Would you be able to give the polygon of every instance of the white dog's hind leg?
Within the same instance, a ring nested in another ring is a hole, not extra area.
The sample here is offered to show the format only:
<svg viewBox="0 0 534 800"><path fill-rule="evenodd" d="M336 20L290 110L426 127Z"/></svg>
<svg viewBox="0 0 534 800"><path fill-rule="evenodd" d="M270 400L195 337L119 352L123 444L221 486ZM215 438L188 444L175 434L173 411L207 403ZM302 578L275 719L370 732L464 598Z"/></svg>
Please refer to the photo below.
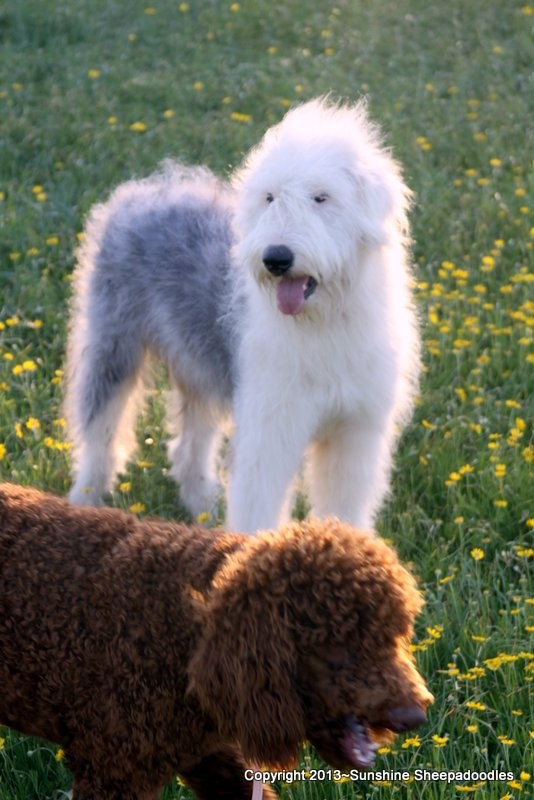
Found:
<svg viewBox="0 0 534 800"><path fill-rule="evenodd" d="M321 439L313 443L309 454L308 474L312 514L319 517L336 516L359 527L371 529L374 523L374 515L387 491L392 449L394 439L392 426L386 422L383 427L376 426L376 422L362 419L338 424Z"/></svg>
<svg viewBox="0 0 534 800"><path fill-rule="evenodd" d="M204 512L216 516L218 503L221 491L215 475L214 463L219 425L212 410L197 397L193 397L183 393L180 409L180 433L168 443L168 454L171 465L170 473L179 486L181 500L187 508L195 517Z"/></svg>
<svg viewBox="0 0 534 800"><path fill-rule="evenodd" d="M78 505L99 505L102 501L102 494L110 489L114 476L123 469L135 445L134 423L138 408L139 397L141 390L141 381L137 377L124 383L119 387L97 415L82 431L78 431L75 437L75 446L77 450L77 465L75 481L69 493L69 500Z"/></svg>

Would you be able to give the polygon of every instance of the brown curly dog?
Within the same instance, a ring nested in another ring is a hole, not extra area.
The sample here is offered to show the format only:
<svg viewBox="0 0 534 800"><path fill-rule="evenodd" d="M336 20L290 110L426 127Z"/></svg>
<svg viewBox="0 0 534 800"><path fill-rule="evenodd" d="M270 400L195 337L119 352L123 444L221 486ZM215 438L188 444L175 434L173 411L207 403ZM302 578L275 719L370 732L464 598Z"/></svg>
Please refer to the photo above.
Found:
<svg viewBox="0 0 534 800"><path fill-rule="evenodd" d="M179 772L200 799L249 800L252 786L243 773L250 763L280 767L294 764L301 744L308 739L327 763L343 769L370 767L378 741L423 722L431 697L415 667L409 648L413 620L422 605L414 580L387 545L336 520L296 524L255 538L160 521L142 521L113 509L80 508L34 490L0 485L0 722L24 732L61 743L73 772L75 800L147 800L157 798L163 786ZM266 786L264 797L274 798L276 793Z"/></svg>

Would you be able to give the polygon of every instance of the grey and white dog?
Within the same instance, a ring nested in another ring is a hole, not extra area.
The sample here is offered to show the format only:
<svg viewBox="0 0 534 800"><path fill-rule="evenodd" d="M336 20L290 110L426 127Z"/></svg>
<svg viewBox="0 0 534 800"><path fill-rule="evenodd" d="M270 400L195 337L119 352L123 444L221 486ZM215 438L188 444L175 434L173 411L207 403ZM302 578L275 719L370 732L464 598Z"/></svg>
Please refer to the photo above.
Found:
<svg viewBox="0 0 534 800"><path fill-rule="evenodd" d="M236 424L228 496L228 524L232 529L252 532L277 526L301 458L307 454L310 499L315 515L335 515L368 528L387 489L392 453L401 423L407 418L416 388L419 363L417 327L409 292L410 273L406 252L408 193L395 160L384 149L362 103L344 107L318 99L295 109L265 135L227 186L206 169L167 164L163 171L145 180L126 182L91 213L79 255L68 342L66 412L76 463L76 478L69 498L78 504L97 503L125 464L134 447L133 426L143 382L143 366L149 353L167 363L171 381L181 400L180 434L169 445L172 475L179 484L182 499L194 515L214 508L218 492L213 467L213 451L222 418L231 413Z"/></svg>

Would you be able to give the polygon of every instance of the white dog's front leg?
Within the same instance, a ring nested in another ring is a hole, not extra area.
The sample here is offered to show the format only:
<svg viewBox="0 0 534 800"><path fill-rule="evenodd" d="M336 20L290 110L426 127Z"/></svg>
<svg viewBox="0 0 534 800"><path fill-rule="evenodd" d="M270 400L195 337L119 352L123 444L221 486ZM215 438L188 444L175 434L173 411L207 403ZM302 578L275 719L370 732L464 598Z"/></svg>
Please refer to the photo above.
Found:
<svg viewBox="0 0 534 800"><path fill-rule="evenodd" d="M314 443L311 449L309 463L310 497L312 505L312 514L319 517L336 516L361 528L372 528L375 515L387 490L394 436L394 428L388 420L384 421L383 426L377 425L377 421L368 419L346 421L338 424L322 438Z"/></svg>
<svg viewBox="0 0 534 800"><path fill-rule="evenodd" d="M304 419L286 407L282 410L266 412L262 418L255 408L243 409L236 415L236 433L234 439L232 464L228 498L227 527L233 531L254 534L259 530L276 528L280 522L281 511L287 492L296 473L310 435L309 428Z"/></svg>

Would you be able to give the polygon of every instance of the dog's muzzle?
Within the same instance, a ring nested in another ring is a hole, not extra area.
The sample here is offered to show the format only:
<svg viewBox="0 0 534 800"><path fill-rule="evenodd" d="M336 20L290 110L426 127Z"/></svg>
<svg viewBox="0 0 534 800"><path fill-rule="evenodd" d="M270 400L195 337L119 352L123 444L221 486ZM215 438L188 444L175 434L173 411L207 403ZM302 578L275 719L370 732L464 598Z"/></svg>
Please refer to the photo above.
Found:
<svg viewBox="0 0 534 800"><path fill-rule="evenodd" d="M294 260L294 254L286 245L269 245L263 252L262 259L264 265L271 274L275 276L279 276L283 275L292 267Z"/></svg>
<svg viewBox="0 0 534 800"><path fill-rule="evenodd" d="M294 263L294 253L286 245L270 245L263 250L262 258L263 264L272 276L280 279L275 283L278 308L283 314L294 316L299 314L304 307L306 300L313 295L318 285L317 280L310 275L302 274L295 275L292 270Z"/></svg>

